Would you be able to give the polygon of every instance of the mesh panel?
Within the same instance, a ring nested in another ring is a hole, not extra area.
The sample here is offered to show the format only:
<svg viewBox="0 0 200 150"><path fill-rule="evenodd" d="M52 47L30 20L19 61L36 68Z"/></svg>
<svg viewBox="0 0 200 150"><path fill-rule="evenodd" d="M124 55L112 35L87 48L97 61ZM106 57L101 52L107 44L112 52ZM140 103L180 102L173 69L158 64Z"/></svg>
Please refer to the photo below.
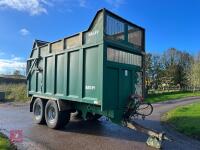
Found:
<svg viewBox="0 0 200 150"><path fill-rule="evenodd" d="M112 39L124 40L124 23L120 22L119 20L115 19L110 16L107 16L106 19L106 33L107 37L111 38Z"/></svg>
<svg viewBox="0 0 200 150"><path fill-rule="evenodd" d="M58 52L62 50L63 50L63 42L61 41L57 41L59 42L55 42L51 44L51 52L53 53Z"/></svg>
<svg viewBox="0 0 200 150"><path fill-rule="evenodd" d="M128 26L128 42L129 42L135 45L136 46L141 47L142 45L142 30L140 30L140 29L136 27Z"/></svg>
<svg viewBox="0 0 200 150"><path fill-rule="evenodd" d="M68 49L77 47L81 45L81 36L79 35L78 35L65 39L65 48Z"/></svg>
<svg viewBox="0 0 200 150"><path fill-rule="evenodd" d="M126 64L134 65L139 66L141 67L142 65L142 57L138 55L133 54L126 52L125 52L118 50L110 48L107 48L107 60L109 61L121 63Z"/></svg>

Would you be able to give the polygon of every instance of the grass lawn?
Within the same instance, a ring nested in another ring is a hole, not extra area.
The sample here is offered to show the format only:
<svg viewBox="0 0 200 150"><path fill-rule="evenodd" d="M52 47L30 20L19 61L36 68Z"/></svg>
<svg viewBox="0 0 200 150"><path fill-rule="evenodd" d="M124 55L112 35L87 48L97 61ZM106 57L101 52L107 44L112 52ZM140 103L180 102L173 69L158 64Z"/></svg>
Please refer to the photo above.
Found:
<svg viewBox="0 0 200 150"><path fill-rule="evenodd" d="M0 133L0 150L12 150L13 148L11 146L9 139L7 139L4 135Z"/></svg>
<svg viewBox="0 0 200 150"><path fill-rule="evenodd" d="M200 140L200 103L195 103L185 106L177 107L177 108L168 112L164 117L164 121L165 121L171 125L178 131L184 134L197 139Z"/></svg>
<svg viewBox="0 0 200 150"><path fill-rule="evenodd" d="M146 101L153 103L158 102L166 101L169 100L173 100L182 98L196 96L200 96L200 91L195 92L185 91L180 91L176 92L171 92L163 93L153 94L149 94L145 100Z"/></svg>

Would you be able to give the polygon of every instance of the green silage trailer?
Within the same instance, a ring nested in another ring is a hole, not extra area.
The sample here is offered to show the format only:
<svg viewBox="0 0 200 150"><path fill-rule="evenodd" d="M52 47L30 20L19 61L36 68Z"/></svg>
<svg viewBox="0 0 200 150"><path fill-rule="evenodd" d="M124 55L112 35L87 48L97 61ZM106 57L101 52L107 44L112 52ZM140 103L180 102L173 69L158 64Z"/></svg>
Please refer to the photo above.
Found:
<svg viewBox="0 0 200 150"><path fill-rule="evenodd" d="M77 111L84 119L97 119L102 115L107 117L113 122L132 128L131 118L138 114L143 117L152 113L152 108L151 104L142 102L142 98L144 94L144 74L145 40L145 29L132 23L105 9L101 9L96 14L92 22L87 30L65 38L52 42L48 42L39 40L35 40L29 59L27 61L27 74L28 96L32 97L30 107L30 111L34 113L35 122L39 124L46 122L50 128L59 128L64 126L70 121L70 113ZM147 114L140 113L139 108L144 107L149 110ZM159 139L160 134L152 131L151 137L155 137Z"/></svg>

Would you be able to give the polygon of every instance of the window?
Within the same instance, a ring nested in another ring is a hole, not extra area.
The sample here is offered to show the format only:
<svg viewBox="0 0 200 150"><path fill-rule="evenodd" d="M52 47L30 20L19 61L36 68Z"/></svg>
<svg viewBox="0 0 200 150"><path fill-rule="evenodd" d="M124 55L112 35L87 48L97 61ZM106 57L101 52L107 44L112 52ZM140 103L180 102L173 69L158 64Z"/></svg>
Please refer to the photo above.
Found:
<svg viewBox="0 0 200 150"><path fill-rule="evenodd" d="M139 66L141 67L142 65L142 57L139 55L132 54L127 52L122 51L111 48L107 48L107 60L109 61L121 63L126 64L134 65Z"/></svg>
<svg viewBox="0 0 200 150"><path fill-rule="evenodd" d="M106 19L106 36L109 38L117 40L124 40L124 25L125 27L124 23L110 16L107 16Z"/></svg>

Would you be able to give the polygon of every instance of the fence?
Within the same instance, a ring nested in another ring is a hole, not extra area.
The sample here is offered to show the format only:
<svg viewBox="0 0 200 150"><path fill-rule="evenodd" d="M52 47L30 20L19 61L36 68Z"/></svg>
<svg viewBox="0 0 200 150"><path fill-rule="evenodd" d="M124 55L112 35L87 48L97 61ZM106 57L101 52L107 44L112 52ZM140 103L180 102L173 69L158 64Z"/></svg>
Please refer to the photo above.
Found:
<svg viewBox="0 0 200 150"><path fill-rule="evenodd" d="M152 94L165 93L171 92L186 91L194 91L192 92L196 91L200 91L200 87L186 87L182 88L172 87L171 88L161 89L150 89L148 90L148 94Z"/></svg>

